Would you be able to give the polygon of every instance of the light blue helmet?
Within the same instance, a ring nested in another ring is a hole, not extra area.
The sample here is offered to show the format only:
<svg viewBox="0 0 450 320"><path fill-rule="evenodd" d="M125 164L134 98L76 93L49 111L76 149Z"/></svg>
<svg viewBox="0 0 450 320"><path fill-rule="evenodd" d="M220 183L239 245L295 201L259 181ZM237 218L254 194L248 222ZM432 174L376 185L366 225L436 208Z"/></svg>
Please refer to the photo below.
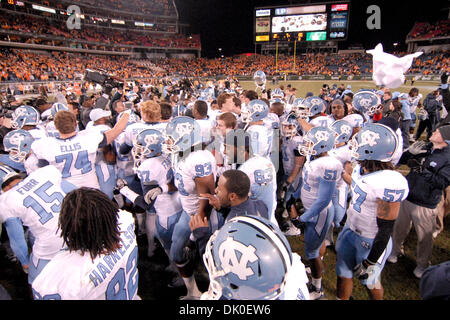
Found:
<svg viewBox="0 0 450 320"><path fill-rule="evenodd" d="M57 112L62 111L69 111L69 109L65 104L58 102L56 103L54 103L51 108L51 116L54 120L54 118Z"/></svg>
<svg viewBox="0 0 450 320"><path fill-rule="evenodd" d="M311 96L306 98L303 100L302 105L305 110L305 116L311 117L315 115L325 111L326 107L326 104L324 100L319 97L315 96Z"/></svg>
<svg viewBox="0 0 450 320"><path fill-rule="evenodd" d="M282 120L281 125L281 135L284 137L291 138L297 135L298 133L297 129L299 125L295 112L291 112Z"/></svg>
<svg viewBox="0 0 450 320"><path fill-rule="evenodd" d="M38 124L40 120L40 116L38 111L34 108L30 106L24 105L23 105L14 110L14 111L12 115L11 126L14 129L21 129L26 125L36 125Z"/></svg>
<svg viewBox="0 0 450 320"><path fill-rule="evenodd" d="M263 71L259 70L254 73L253 78L254 81L257 86L263 86L266 82L266 75Z"/></svg>
<svg viewBox="0 0 450 320"><path fill-rule="evenodd" d="M166 153L172 153L183 152L189 150L194 146L200 144L202 141L201 129L198 123L192 118L185 116L174 117L168 124L163 135L164 139L163 146L163 151Z"/></svg>
<svg viewBox="0 0 450 320"><path fill-rule="evenodd" d="M280 88L276 88L272 90L271 94L271 98L278 98L282 99L284 98L284 94L283 90L280 89Z"/></svg>
<svg viewBox="0 0 450 320"><path fill-rule="evenodd" d="M315 156L329 151L333 149L335 144L335 132L327 127L323 127L320 126L311 128L308 132L303 138L303 142L298 148L299 152L304 156Z"/></svg>
<svg viewBox="0 0 450 320"><path fill-rule="evenodd" d="M381 110L382 108L380 97L374 92L366 90L362 91L358 91L353 97L353 104L354 108L364 114L371 116Z"/></svg>
<svg viewBox="0 0 450 320"><path fill-rule="evenodd" d="M291 108L292 112L294 112L297 117L301 117L305 119L309 117L305 114L305 110L303 104L304 99L302 98L296 98L293 103Z"/></svg>
<svg viewBox="0 0 450 320"><path fill-rule="evenodd" d="M205 295L210 299L217 299L221 297L231 300L272 300L277 298L283 293L286 281L287 274L292 265L292 252L289 243L278 227L266 219L256 216L248 215L233 218L211 236L207 244L203 258L210 277L210 289Z"/></svg>
<svg viewBox="0 0 450 320"><path fill-rule="evenodd" d="M163 136L161 132L155 129L144 129L136 136L133 142L133 147L131 151L134 160L134 164L135 168L139 167L139 166L145 159L155 157L162 153L162 145L164 141Z"/></svg>
<svg viewBox="0 0 450 320"><path fill-rule="evenodd" d="M18 175L18 172L17 172L8 166L3 164L1 165L0 166L0 187L1 187L3 183L12 177Z"/></svg>
<svg viewBox="0 0 450 320"><path fill-rule="evenodd" d="M336 144L345 143L352 137L353 129L353 128L350 123L345 120L341 119L333 122L330 127L336 134L335 141Z"/></svg>
<svg viewBox="0 0 450 320"><path fill-rule="evenodd" d="M390 128L384 125L375 123L368 123L348 142L349 148L354 158L358 160L376 160L384 162L391 161L392 157L394 154L398 145L398 138L395 132Z"/></svg>
<svg viewBox="0 0 450 320"><path fill-rule="evenodd" d="M242 121L247 123L251 122L255 122L263 119L267 116L269 112L269 108L267 104L262 100L256 99L251 101L250 102L250 103L242 108L241 113Z"/></svg>
<svg viewBox="0 0 450 320"><path fill-rule="evenodd" d="M31 145L35 139L33 137L28 131L21 129L17 129L19 130L14 130L9 132L5 135L3 140L4 150L8 152L10 159L16 162L24 162L26 157L31 151Z"/></svg>

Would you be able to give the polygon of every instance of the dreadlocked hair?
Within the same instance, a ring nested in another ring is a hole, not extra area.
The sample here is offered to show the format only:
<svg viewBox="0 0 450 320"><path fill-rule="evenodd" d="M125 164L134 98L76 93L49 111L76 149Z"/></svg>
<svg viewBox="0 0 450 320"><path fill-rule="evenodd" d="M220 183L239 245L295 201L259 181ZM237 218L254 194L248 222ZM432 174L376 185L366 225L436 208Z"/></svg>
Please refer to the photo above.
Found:
<svg viewBox="0 0 450 320"><path fill-rule="evenodd" d="M93 261L98 256L102 254L109 254L120 248L120 232L118 224L118 213L119 209L117 205L107 197L107 195L97 189L82 187L69 192L65 197L62 203L59 218L59 226L62 238L70 251L75 251L79 250L84 254L88 251Z"/></svg>
<svg viewBox="0 0 450 320"><path fill-rule="evenodd" d="M393 170L395 169L393 164L389 161L388 162L384 162L376 160L364 160L359 162L361 166L361 167L366 169L369 173L378 171L387 170Z"/></svg>

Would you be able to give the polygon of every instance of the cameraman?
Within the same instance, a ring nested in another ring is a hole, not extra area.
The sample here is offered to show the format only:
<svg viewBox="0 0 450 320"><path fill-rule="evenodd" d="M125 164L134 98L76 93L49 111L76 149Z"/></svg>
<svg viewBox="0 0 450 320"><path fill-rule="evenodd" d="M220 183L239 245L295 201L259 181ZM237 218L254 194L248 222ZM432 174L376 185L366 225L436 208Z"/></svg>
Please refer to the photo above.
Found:
<svg viewBox="0 0 450 320"><path fill-rule="evenodd" d="M407 199L401 203L399 214L394 226L393 239L393 249L388 261L392 263L396 263L398 255L403 254L402 246L410 230L411 222L414 224L417 235L417 257L416 255L417 266L413 272L417 278L421 278L423 272L428 266L432 251L433 241L433 233L435 229L436 220L438 212L437 206L441 200L444 190L450 185L450 125L444 125L439 127L435 130L430 138L431 143L427 144L423 141L418 141L411 145L403 154L400 160L400 164L407 164L411 169L409 173L406 177L409 187L409 193Z"/></svg>

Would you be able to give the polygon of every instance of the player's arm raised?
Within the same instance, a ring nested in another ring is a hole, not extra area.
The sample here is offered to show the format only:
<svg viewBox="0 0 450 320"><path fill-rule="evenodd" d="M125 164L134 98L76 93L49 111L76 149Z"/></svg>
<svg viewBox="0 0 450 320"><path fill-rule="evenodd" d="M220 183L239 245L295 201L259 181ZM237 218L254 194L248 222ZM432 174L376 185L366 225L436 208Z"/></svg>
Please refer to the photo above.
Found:
<svg viewBox="0 0 450 320"><path fill-rule="evenodd" d="M120 134L120 133L124 131L127 125L131 110L128 110L124 112L124 114L112 129L109 130L104 133L106 138L106 144L111 144Z"/></svg>

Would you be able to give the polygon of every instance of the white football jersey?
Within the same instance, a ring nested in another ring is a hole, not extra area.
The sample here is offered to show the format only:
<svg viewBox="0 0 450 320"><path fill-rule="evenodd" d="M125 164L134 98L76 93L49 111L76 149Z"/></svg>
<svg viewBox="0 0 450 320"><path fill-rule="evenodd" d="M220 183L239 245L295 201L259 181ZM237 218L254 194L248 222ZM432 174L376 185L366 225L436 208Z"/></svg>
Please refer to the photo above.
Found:
<svg viewBox="0 0 450 320"><path fill-rule="evenodd" d="M202 142L206 142L205 143L210 141L212 137L212 130L214 122L210 119L209 118L207 119L195 120L199 125L202 138Z"/></svg>
<svg viewBox="0 0 450 320"><path fill-rule="evenodd" d="M196 189L195 178L200 177L205 177L213 174L215 181L217 168L216 167L216 160L210 151L206 150L199 150L190 153L186 158L178 161L174 171L174 181L179 193L183 210L190 215L193 215L197 213L199 206L199 196Z"/></svg>
<svg viewBox="0 0 450 320"><path fill-rule="evenodd" d="M364 123L364 117L359 114L349 114L342 119L346 121L354 128L358 127L362 127Z"/></svg>
<svg viewBox="0 0 450 320"><path fill-rule="evenodd" d="M138 299L137 293L138 285L138 249L136 241L134 219L131 213L121 210L118 214L118 223L121 234L121 247L116 251L108 255L101 255L92 260L90 254L66 250L59 253L50 261L32 284L34 299L77 300L129 300Z"/></svg>
<svg viewBox="0 0 450 320"><path fill-rule="evenodd" d="M357 164L352 173L352 180L351 189L352 199L347 212L347 223L351 229L364 237L374 239L378 230L377 221L376 223L378 203L377 205L377 199L381 199L388 202L400 202L406 199L409 192L408 183L404 176L397 171L387 170L377 171L372 173L361 175L361 167Z"/></svg>
<svg viewBox="0 0 450 320"><path fill-rule="evenodd" d="M291 138L284 138L283 137L281 149L282 147L282 155L283 167L285 175L290 175L293 170L295 166L295 155L293 151L298 150L298 146L302 144L303 140L303 137L298 135Z"/></svg>
<svg viewBox="0 0 450 320"><path fill-rule="evenodd" d="M65 193L61 188L61 172L53 166L47 166L33 172L21 182L0 196L0 221L5 221L10 218L19 218L22 222L24 226L27 226L35 238L33 246L33 255L38 259L43 259L50 260L63 246L63 241L58 231L58 220L60 209Z"/></svg>
<svg viewBox="0 0 450 320"><path fill-rule="evenodd" d="M352 162L352 155L348 145L343 145L343 146L336 148L333 149L328 152L328 155L334 157L340 161L343 167L344 167L345 163L348 162ZM346 186L345 182L342 178L342 176L339 176L336 185L337 188L342 188Z"/></svg>
<svg viewBox="0 0 450 320"><path fill-rule="evenodd" d="M268 157L270 154L272 143L273 134L272 136L272 130L268 130L264 125L252 125L245 131L250 134L251 140L251 145L253 154L262 156L263 157Z"/></svg>
<svg viewBox="0 0 450 320"><path fill-rule="evenodd" d="M125 144L125 132L123 132L114 140L113 145L116 151L116 165L118 172L118 174L119 178L123 178L127 176L133 176L134 174L133 168L134 166L134 161L132 156L131 151L123 156L120 152L120 149L121 145Z"/></svg>
<svg viewBox="0 0 450 320"><path fill-rule="evenodd" d="M132 146L133 146L133 142L135 138L142 130L149 129L154 129L158 130L162 132L164 131L167 125L168 124L164 122L154 123L138 122L127 126L124 132L125 134L124 141L127 145Z"/></svg>
<svg viewBox="0 0 450 320"><path fill-rule="evenodd" d="M62 173L62 178L78 187L89 187L99 189L99 185L94 166L99 145L104 139L104 134L97 130L82 130L73 137L66 139L48 137L34 141L31 147L33 152L38 159L44 159L59 169Z"/></svg>
<svg viewBox="0 0 450 320"><path fill-rule="evenodd" d="M283 292L277 300L310 300L309 292L307 287L308 279L306 272L305 267L301 260L301 257L296 253L292 253L292 259L293 257L292 265L287 275L285 286Z"/></svg>
<svg viewBox="0 0 450 320"><path fill-rule="evenodd" d="M35 129L28 130L28 134L29 132L33 137L35 140L47 137L46 130L37 128Z"/></svg>
<svg viewBox="0 0 450 320"><path fill-rule="evenodd" d="M243 163L238 169L246 173L250 180L250 186L251 198L261 200L265 203L268 209L268 213L271 221L278 225L275 218L276 200L276 171L274 166L270 159L261 156L255 155Z"/></svg>
<svg viewBox="0 0 450 320"><path fill-rule="evenodd" d="M276 113L269 112L267 116L263 119L264 126L269 130L278 129L280 128L280 120Z"/></svg>
<svg viewBox="0 0 450 320"><path fill-rule="evenodd" d="M329 127L334 121L333 119L327 116L319 116L315 118L310 120L309 123L310 124L315 127L319 126L324 127Z"/></svg>
<svg viewBox="0 0 450 320"><path fill-rule="evenodd" d="M171 167L171 156L163 155L156 157L147 159L142 162L137 171L137 174L143 186L144 185L155 185L164 186L171 182L173 178L173 171ZM167 229L167 221L168 217L181 211L182 210L178 192L170 194L168 192L164 192L158 195L154 203L154 208L159 218L159 220L162 226Z"/></svg>
<svg viewBox="0 0 450 320"><path fill-rule="evenodd" d="M342 177L343 165L339 160L331 156L326 155L305 163L303 167L302 174L303 179L301 193L301 199L305 209L310 208L317 198L318 195L320 179L323 179L327 181L337 181Z"/></svg>
<svg viewBox="0 0 450 320"><path fill-rule="evenodd" d="M59 132L56 128L54 121L49 121L45 126L46 132L48 137L58 137L60 136Z"/></svg>

